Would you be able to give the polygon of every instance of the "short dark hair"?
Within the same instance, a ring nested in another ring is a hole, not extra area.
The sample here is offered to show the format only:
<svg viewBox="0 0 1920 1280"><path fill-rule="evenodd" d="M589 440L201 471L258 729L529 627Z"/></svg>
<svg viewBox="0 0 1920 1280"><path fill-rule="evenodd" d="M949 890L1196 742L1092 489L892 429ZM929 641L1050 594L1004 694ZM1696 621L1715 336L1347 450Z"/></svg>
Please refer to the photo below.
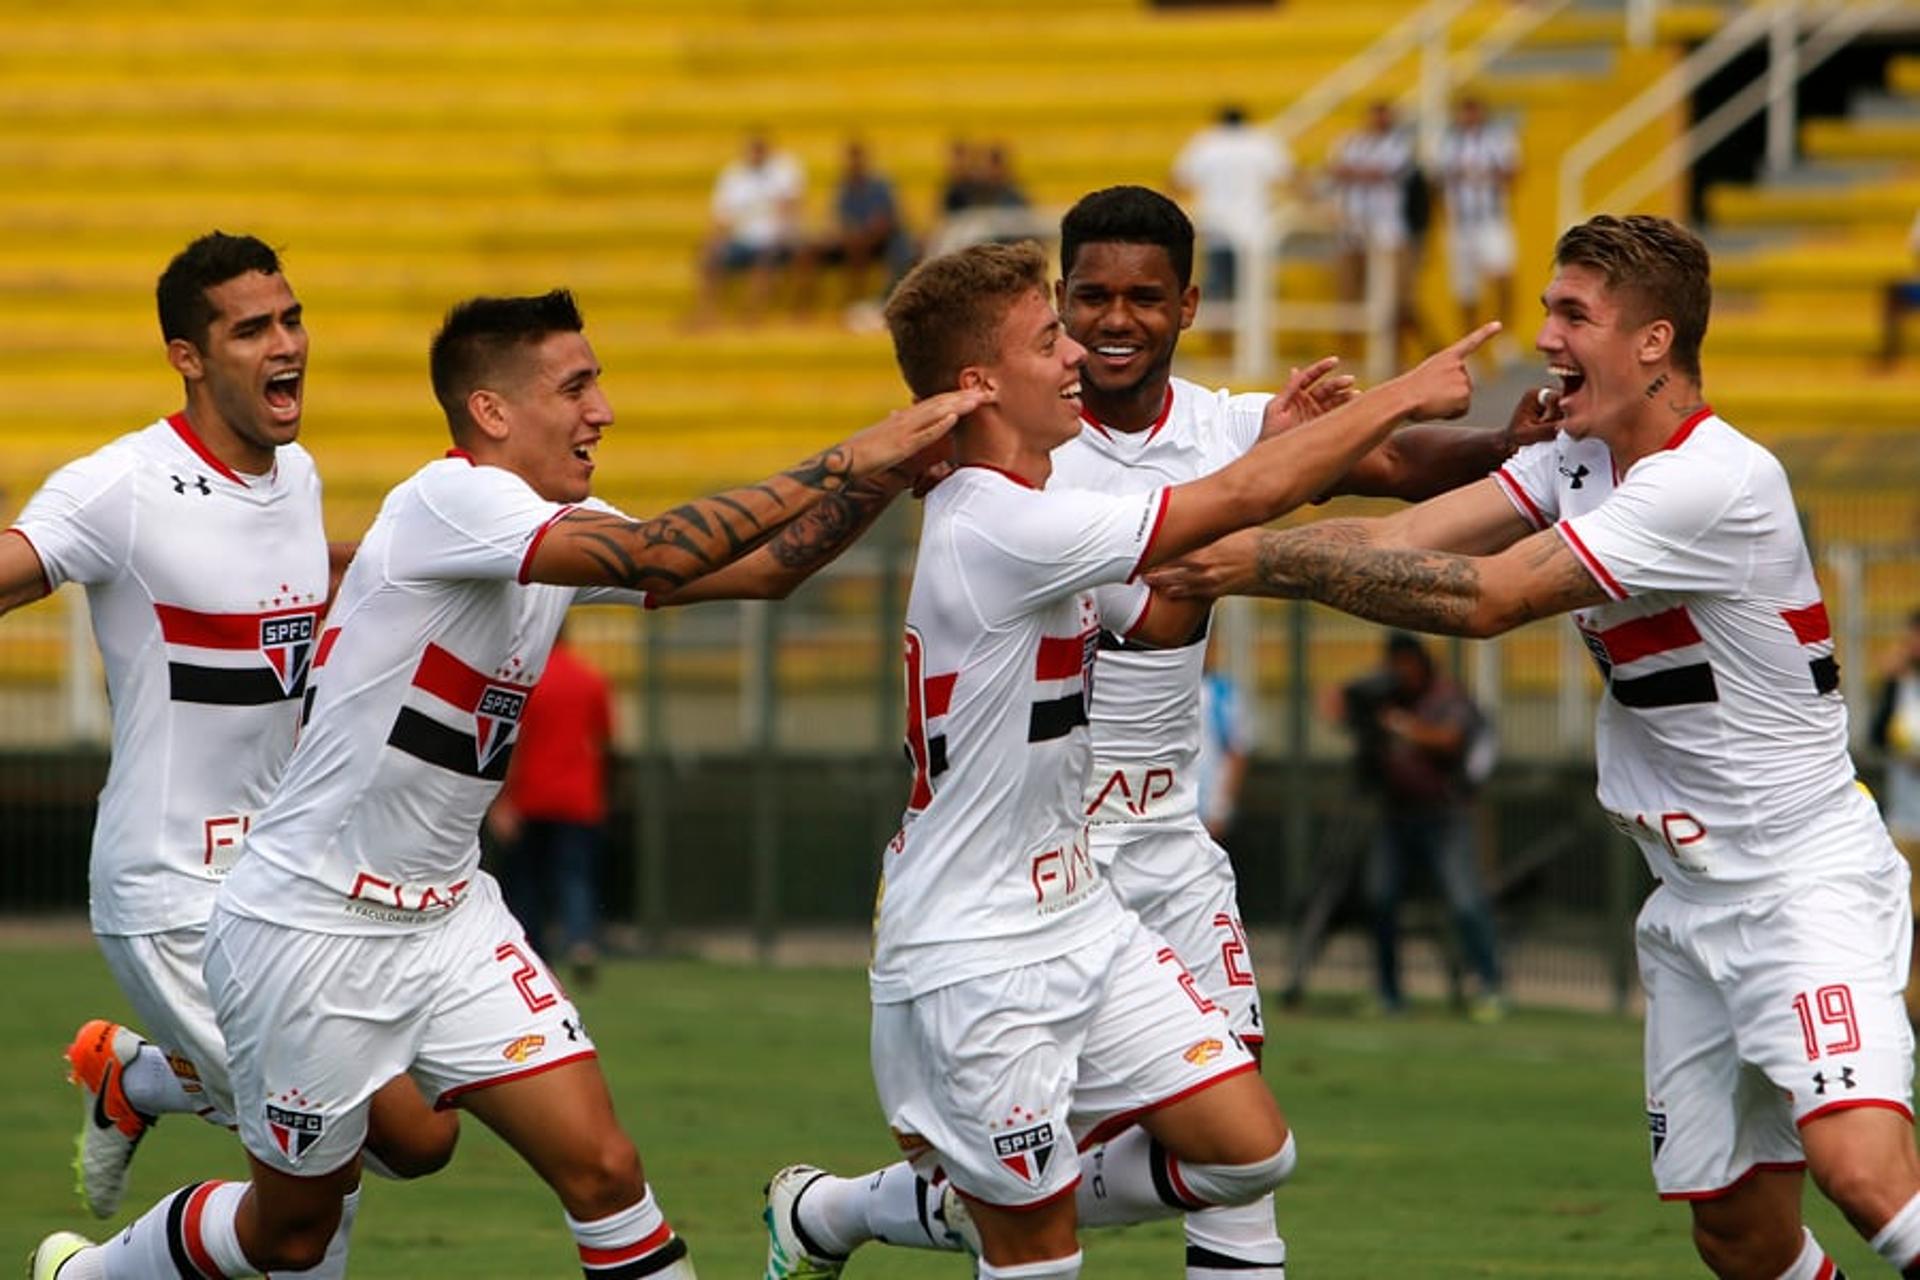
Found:
<svg viewBox="0 0 1920 1280"><path fill-rule="evenodd" d="M252 271L272 276L282 273L277 251L252 235L232 235L216 230L195 239L171 260L156 285L156 301L162 335L166 341L185 340L203 348L216 312L207 297L207 290Z"/></svg>
<svg viewBox="0 0 1920 1280"><path fill-rule="evenodd" d="M1032 291L1047 296L1047 255L1036 242L1026 241L1014 244L979 244L926 260L911 270L890 295L884 313L902 375L915 396L926 397L956 388L960 371L970 365L989 363L997 357L997 330L1014 304Z"/></svg>
<svg viewBox="0 0 1920 1280"><path fill-rule="evenodd" d="M1637 214L1623 217L1602 214L1570 228L1560 236L1555 248L1556 266L1578 265L1600 273L1610 291L1622 295L1623 308L1637 325L1666 318L1674 327L1670 359L1675 368L1697 381L1701 376L1700 355L1711 307L1710 263L1707 249L1695 234L1667 218Z"/></svg>
<svg viewBox="0 0 1920 1280"><path fill-rule="evenodd" d="M1061 263L1063 276L1070 276L1080 248L1087 243L1119 243L1153 245L1165 249L1183 291L1191 283L1195 232L1191 221L1175 202L1156 191L1135 184L1108 187L1084 196L1064 215L1061 225Z"/></svg>
<svg viewBox="0 0 1920 1280"><path fill-rule="evenodd" d="M542 295L518 297L476 297L454 305L430 347L430 375L435 395L456 438L463 436L475 426L466 406L472 392L501 377L506 359L558 332L581 332L585 324L570 290L556 289Z"/></svg>

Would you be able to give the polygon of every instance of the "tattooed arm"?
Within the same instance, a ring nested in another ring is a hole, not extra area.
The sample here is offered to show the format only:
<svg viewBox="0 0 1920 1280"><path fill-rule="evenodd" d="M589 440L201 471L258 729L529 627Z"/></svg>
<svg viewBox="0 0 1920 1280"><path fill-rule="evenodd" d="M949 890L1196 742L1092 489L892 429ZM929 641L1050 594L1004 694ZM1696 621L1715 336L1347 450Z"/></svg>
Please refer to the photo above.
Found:
<svg viewBox="0 0 1920 1280"><path fill-rule="evenodd" d="M897 495L908 487L905 477L894 471L859 482L842 492L828 495L798 518L792 520L750 554L721 569L701 577L676 590L650 593L649 606L674 606L725 599L784 599L805 580L835 559L871 526Z"/></svg>
<svg viewBox="0 0 1920 1280"><path fill-rule="evenodd" d="M556 520L534 550L526 575L529 580L569 585L618 587L667 594L750 554L830 497L849 496L858 484L916 456L943 437L960 418L987 400L983 392L949 392L923 400L839 444L759 483L690 502L652 519L633 520L609 513L579 508Z"/></svg>
<svg viewBox="0 0 1920 1280"><path fill-rule="evenodd" d="M1478 637L1496 636L1532 620L1602 603L1609 598L1559 534L1551 529L1532 535L1497 555L1480 557L1376 544L1367 520L1331 520L1289 531L1264 535L1258 548L1256 573L1265 594L1310 598L1376 622L1422 631Z"/></svg>

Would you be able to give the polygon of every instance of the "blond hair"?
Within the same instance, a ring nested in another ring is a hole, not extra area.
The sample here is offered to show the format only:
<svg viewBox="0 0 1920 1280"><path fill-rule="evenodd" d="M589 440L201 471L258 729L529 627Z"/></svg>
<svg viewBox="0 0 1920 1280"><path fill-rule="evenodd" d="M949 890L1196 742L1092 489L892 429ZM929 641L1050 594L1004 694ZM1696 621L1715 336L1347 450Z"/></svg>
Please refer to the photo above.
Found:
<svg viewBox="0 0 1920 1280"><path fill-rule="evenodd" d="M962 368L993 362L998 356L998 331L1010 308L1034 290L1046 297L1048 260L1045 251L1034 241L1011 244L981 244L921 262L895 287L884 312L902 375L915 396L924 397L956 388Z"/></svg>

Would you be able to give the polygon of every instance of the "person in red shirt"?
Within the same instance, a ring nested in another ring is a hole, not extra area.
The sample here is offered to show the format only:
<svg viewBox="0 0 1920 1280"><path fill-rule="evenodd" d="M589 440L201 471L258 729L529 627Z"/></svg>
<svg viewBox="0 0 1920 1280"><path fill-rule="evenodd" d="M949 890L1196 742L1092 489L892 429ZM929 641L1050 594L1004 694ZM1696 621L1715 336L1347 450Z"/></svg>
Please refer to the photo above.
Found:
<svg viewBox="0 0 1920 1280"><path fill-rule="evenodd" d="M600 858L606 817L606 763L612 728L612 707L608 681L571 644L564 628L524 711L504 788L488 816L488 827L503 847L502 884L509 907L522 923L535 949L550 960L566 959L577 987L591 984L598 955L597 935ZM557 909L560 932L557 939L549 939L548 924Z"/></svg>

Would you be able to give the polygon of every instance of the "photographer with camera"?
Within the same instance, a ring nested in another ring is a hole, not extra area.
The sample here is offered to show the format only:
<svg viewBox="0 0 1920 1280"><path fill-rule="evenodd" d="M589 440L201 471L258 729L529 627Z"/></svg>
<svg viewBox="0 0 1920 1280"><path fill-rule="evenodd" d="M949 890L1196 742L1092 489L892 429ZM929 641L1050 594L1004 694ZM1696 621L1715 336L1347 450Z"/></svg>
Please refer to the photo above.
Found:
<svg viewBox="0 0 1920 1280"><path fill-rule="evenodd" d="M1426 645L1413 634L1393 630L1386 638L1384 667L1347 685L1343 691L1345 725L1354 738L1360 788L1377 796L1382 808L1367 867L1367 892L1374 925L1379 1003L1386 1014L1398 1014L1404 1005L1399 972L1399 909L1410 871L1425 866L1447 900L1465 959L1480 983L1469 1013L1478 1021L1494 1021L1504 1013L1500 970L1490 905L1480 881L1472 811L1473 791L1490 763L1491 729L1463 689L1438 670Z"/></svg>

